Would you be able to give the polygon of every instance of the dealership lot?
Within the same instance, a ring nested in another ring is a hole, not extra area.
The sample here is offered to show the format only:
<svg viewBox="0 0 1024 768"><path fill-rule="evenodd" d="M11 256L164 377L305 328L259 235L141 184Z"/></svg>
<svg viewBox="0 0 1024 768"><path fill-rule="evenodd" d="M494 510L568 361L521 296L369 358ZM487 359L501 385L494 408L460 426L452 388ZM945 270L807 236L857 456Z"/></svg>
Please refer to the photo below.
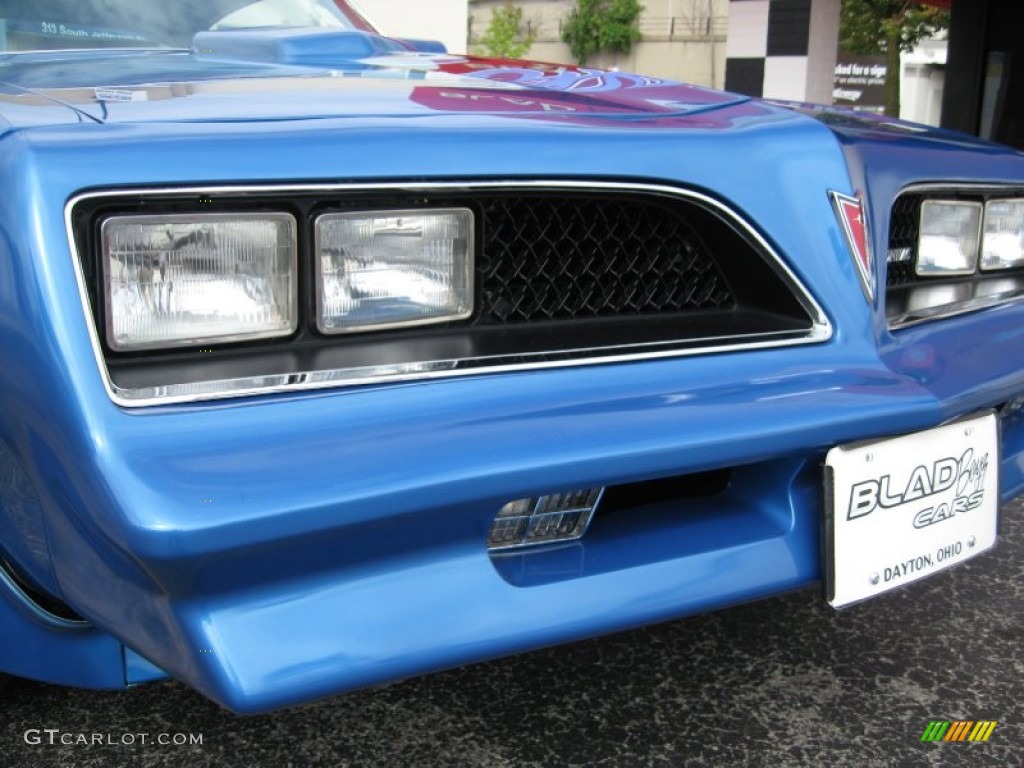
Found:
<svg viewBox="0 0 1024 768"><path fill-rule="evenodd" d="M1024 628L1024 502L1019 500L1003 509L1002 536L998 549L952 571L837 614L812 590L628 633L447 672L267 716L240 719L176 683L150 685L122 693L79 691L26 682L6 694L0 738L0 764L7 766L354 765L533 766L566 765L851 766L1019 765L1024 759L1024 663L1020 654ZM987 743L921 743L923 730L934 720L988 720L998 722Z"/></svg>

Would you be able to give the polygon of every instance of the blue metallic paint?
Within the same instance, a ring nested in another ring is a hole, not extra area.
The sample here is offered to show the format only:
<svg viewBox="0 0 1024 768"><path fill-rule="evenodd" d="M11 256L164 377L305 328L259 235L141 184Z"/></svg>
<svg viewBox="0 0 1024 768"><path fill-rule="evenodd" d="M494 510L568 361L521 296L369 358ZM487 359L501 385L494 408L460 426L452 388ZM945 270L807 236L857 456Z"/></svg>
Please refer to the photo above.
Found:
<svg viewBox="0 0 1024 768"><path fill-rule="evenodd" d="M1024 305L1009 306L889 334L881 307L866 304L827 192L867 192L878 274L883 275L888 206L895 191L921 181L1024 180L1024 158L1008 150L924 137L839 133L795 111L681 88L673 108L643 107L643 90L609 101L545 88L525 111L426 108L408 81L323 79L313 106L275 92L117 104L76 103L105 124L82 124L72 110L0 106L9 127L0 140L0 173L8 182L0 217L0 349L0 439L34 491L33 505L0 504L0 541L31 575L104 631L47 632L0 586L0 630L6 643L36 643L39 656L0 655L5 670L76 684L115 686L152 676L135 661L135 652L237 711L258 711L444 667L691 613L812 583L820 575L818 463L836 443L930 427L958 414L996 405L1024 393ZM130 411L112 405L99 378L72 266L63 208L72 195L89 188L172 185L473 179L643 179L695 188L729 202L759 227L828 312L836 334L814 346L313 393ZM491 559L484 546L491 516L509 499L584 487L632 482L719 467L739 467L713 516L656 506L619 520L598 518L584 541L562 549ZM1003 493L1007 499L1024 490L1024 437L1018 421L1004 427ZM47 556L22 537L7 537L15 526L45 530ZM553 116L540 100L589 110Z"/></svg>
<svg viewBox="0 0 1024 768"><path fill-rule="evenodd" d="M44 681L85 687L120 688L126 684L122 669L122 645L109 635L86 624L61 620L39 609L4 572L0 570L0 630L3 640L3 671Z"/></svg>

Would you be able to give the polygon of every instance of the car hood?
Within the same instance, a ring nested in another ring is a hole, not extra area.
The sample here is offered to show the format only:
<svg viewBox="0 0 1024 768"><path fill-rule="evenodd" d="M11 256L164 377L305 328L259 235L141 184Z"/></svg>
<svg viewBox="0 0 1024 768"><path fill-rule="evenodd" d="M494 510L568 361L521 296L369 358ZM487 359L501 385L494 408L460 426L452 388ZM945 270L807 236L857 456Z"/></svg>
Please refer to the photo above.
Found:
<svg viewBox="0 0 1024 768"><path fill-rule="evenodd" d="M583 117L630 120L691 115L744 103L748 98L654 78L566 66L503 61L402 50L401 46L364 33L292 33L208 33L197 38L192 50L79 52L10 55L0 58L0 116L11 127L79 121L110 123L293 120L355 116L410 117L448 113L497 114L547 118Z"/></svg>

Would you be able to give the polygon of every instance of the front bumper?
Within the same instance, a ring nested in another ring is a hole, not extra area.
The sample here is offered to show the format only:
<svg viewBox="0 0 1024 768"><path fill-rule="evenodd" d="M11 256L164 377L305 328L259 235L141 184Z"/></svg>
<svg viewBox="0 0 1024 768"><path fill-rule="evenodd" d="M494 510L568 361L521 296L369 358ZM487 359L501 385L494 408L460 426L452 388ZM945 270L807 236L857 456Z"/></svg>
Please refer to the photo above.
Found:
<svg viewBox="0 0 1024 768"><path fill-rule="evenodd" d="M68 602L162 668L236 711L259 711L459 664L696 612L805 585L819 579L820 459L833 444L930 427L962 413L1007 402L1024 391L1024 378L1012 362L1023 358L1024 330L1024 309L1017 306L914 332L913 346L947 350L921 369L919 355L857 360L842 345L618 365L264 399L241 404L118 413L104 446L87 459L89 495L68 487L65 507L53 514L50 543L60 585ZM485 537L494 513L510 499L600 485L617 485L719 468L733 468L728 490L709 498L641 505L595 520L587 537L575 545L501 557L488 556ZM1002 492L1005 500L1024 490L1024 430L1018 417L1003 420ZM992 332L1003 328L1002 344L986 352L956 341Z"/></svg>

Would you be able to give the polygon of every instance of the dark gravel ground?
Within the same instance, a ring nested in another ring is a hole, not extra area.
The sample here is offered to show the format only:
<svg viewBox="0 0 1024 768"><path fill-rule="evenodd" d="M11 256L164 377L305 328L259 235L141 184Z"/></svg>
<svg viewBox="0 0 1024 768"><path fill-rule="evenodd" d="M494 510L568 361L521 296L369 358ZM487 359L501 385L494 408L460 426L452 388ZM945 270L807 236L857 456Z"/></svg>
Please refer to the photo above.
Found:
<svg viewBox="0 0 1024 768"><path fill-rule="evenodd" d="M174 682L117 693L97 693L22 682L1 703L0 766L446 766L828 766L1024 766L1024 502L1005 508L1000 547L948 573L836 614L811 590L655 627L444 673L267 716L240 719ZM155 744L71 746L26 745L25 730L46 728L119 740L131 734L190 734L202 737L202 745L165 747ZM932 719L998 720L988 743L920 743L921 733Z"/></svg>

